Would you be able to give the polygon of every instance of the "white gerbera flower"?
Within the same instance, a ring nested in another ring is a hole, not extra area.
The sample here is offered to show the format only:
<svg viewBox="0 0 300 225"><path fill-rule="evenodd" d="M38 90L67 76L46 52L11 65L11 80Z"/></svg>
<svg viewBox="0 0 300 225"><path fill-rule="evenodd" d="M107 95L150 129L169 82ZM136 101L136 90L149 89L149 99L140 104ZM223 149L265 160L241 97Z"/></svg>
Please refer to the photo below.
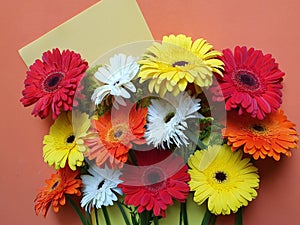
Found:
<svg viewBox="0 0 300 225"><path fill-rule="evenodd" d="M196 112L200 109L200 99L191 98L187 93L181 93L175 97L171 94L166 95L166 100L160 99L151 100L151 104L148 108L148 112L147 121L148 119L147 128L145 134L145 138L148 144L153 144L155 148L159 146L164 149L165 142L169 149L171 144L175 144L179 148L183 143L186 147L189 144L188 139L184 132L188 128L187 119L195 118L199 118L203 117L200 113Z"/></svg>
<svg viewBox="0 0 300 225"><path fill-rule="evenodd" d="M134 85L131 81L137 74L139 70L139 66L137 62L137 59L132 56L127 56L124 54L117 54L110 58L110 64L99 68L97 72L94 75L96 79L103 83L103 85L97 88L94 92L91 98L95 103L96 105L100 104L106 95L110 94L114 96L116 103L122 105L126 105L126 104L123 98L130 99L130 93L126 90L130 90L132 92L136 92L136 89Z"/></svg>
<svg viewBox="0 0 300 225"><path fill-rule="evenodd" d="M103 206L113 205L113 201L117 201L117 197L115 193L122 195L121 189L117 187L122 181L118 178L122 173L118 170L109 169L106 165L104 169L99 168L94 164L90 164L88 171L90 175L81 175L82 181L84 186L82 191L83 193L83 197L81 201L81 205L86 211L90 212L92 208L100 208Z"/></svg>

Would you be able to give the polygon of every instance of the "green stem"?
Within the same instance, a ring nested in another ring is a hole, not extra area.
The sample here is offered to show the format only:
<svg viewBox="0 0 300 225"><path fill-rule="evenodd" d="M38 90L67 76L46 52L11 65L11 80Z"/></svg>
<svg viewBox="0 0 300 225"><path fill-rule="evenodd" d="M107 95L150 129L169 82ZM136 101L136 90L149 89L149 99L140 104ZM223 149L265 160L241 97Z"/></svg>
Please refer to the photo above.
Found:
<svg viewBox="0 0 300 225"><path fill-rule="evenodd" d="M154 225L159 225L158 217L156 216L155 215L153 219Z"/></svg>
<svg viewBox="0 0 300 225"><path fill-rule="evenodd" d="M117 205L119 208L123 217L126 224L126 225L130 225L129 219L128 218L123 207L122 206L119 201L116 201Z"/></svg>
<svg viewBox="0 0 300 225"><path fill-rule="evenodd" d="M184 225L188 225L187 211L186 204L187 203L181 203L181 207L183 219L183 223Z"/></svg>
<svg viewBox="0 0 300 225"><path fill-rule="evenodd" d="M85 213L85 217L88 225L89 225L93 224L91 223L91 219L90 215L86 210Z"/></svg>
<svg viewBox="0 0 300 225"><path fill-rule="evenodd" d="M203 219L201 225L209 225L210 219L212 214L211 213L208 209L207 209Z"/></svg>
<svg viewBox="0 0 300 225"><path fill-rule="evenodd" d="M67 195L66 194L66 199L69 203L70 201L70 203L76 212L78 216L79 216L81 221L83 225L89 225L87 221L82 212L75 202L74 202L72 198Z"/></svg>
<svg viewBox="0 0 300 225"><path fill-rule="evenodd" d="M103 212L106 223L106 225L111 225L110 219L108 213L108 212L105 206L102 206L102 212Z"/></svg>
<svg viewBox="0 0 300 225"><path fill-rule="evenodd" d="M137 163L136 158L132 149L128 152L129 160L134 164L132 165L137 165Z"/></svg>
<svg viewBox="0 0 300 225"><path fill-rule="evenodd" d="M211 217L210 221L210 225L215 225L216 219L217 218L216 215L212 214Z"/></svg>
<svg viewBox="0 0 300 225"><path fill-rule="evenodd" d="M149 216L150 212L145 210L146 211L144 211L140 214L141 224L142 225L149 225Z"/></svg>
<svg viewBox="0 0 300 225"><path fill-rule="evenodd" d="M243 224L242 213L242 206L237 212L235 216L235 225L242 225Z"/></svg>
<svg viewBox="0 0 300 225"><path fill-rule="evenodd" d="M182 205L180 208L180 212L179 225L182 225L182 220L183 214Z"/></svg>
<svg viewBox="0 0 300 225"><path fill-rule="evenodd" d="M99 225L98 212L97 208L95 208L94 211L95 213L96 225Z"/></svg>

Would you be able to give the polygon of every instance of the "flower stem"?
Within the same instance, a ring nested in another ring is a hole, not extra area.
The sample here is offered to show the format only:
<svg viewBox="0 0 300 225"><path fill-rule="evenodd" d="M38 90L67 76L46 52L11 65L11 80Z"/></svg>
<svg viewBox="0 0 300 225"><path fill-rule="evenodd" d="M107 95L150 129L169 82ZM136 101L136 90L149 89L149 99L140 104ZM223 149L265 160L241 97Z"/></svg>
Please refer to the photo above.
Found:
<svg viewBox="0 0 300 225"><path fill-rule="evenodd" d="M126 225L130 225L129 219L128 218L122 206L119 201L116 201L117 205L119 208L123 217L126 224Z"/></svg>
<svg viewBox="0 0 300 225"><path fill-rule="evenodd" d="M242 213L242 208L243 207L239 208L235 216L235 225L242 225L243 224Z"/></svg>
<svg viewBox="0 0 300 225"><path fill-rule="evenodd" d="M155 225L159 225L159 221L157 216L154 216L153 220L154 224Z"/></svg>
<svg viewBox="0 0 300 225"><path fill-rule="evenodd" d="M88 225L92 225L91 220L90 214L86 211L85 212L85 217Z"/></svg>
<svg viewBox="0 0 300 225"><path fill-rule="evenodd" d="M70 201L70 203L76 212L78 216L79 216L81 221L83 225L89 225L89 224L83 214L79 208L70 196L66 195L66 198L69 203Z"/></svg>
<svg viewBox="0 0 300 225"><path fill-rule="evenodd" d="M209 225L210 219L212 214L211 213L208 209L207 209L203 219L202 222L202 224L200 225Z"/></svg>
<svg viewBox="0 0 300 225"><path fill-rule="evenodd" d="M105 206L102 206L102 212L103 212L106 223L106 225L111 225L110 219L108 213L108 212Z"/></svg>
<svg viewBox="0 0 300 225"><path fill-rule="evenodd" d="M97 208L95 208L94 211L95 213L96 225L99 225L98 212Z"/></svg>
<svg viewBox="0 0 300 225"><path fill-rule="evenodd" d="M200 225L215 225L216 219L216 215L213 214L207 209L203 219L202 222L202 224Z"/></svg>
<svg viewBox="0 0 300 225"><path fill-rule="evenodd" d="M149 225L149 220L150 212L145 210L146 211L144 211L140 214L141 224L142 225Z"/></svg>
<svg viewBox="0 0 300 225"><path fill-rule="evenodd" d="M181 203L181 208L183 220L183 224L186 225L188 225L187 211L186 207L186 203Z"/></svg>

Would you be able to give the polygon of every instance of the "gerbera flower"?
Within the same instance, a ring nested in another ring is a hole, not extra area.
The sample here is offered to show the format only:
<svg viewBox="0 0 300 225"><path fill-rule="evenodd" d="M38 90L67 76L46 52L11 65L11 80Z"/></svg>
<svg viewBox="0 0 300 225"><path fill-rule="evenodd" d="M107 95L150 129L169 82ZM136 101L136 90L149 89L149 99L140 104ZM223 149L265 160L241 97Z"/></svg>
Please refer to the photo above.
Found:
<svg viewBox="0 0 300 225"><path fill-rule="evenodd" d="M253 166L249 158L242 159L243 151L232 152L229 146L225 145L214 145L212 146L208 146L207 150L196 151L193 156L190 157L188 164L190 166L189 173L191 177L189 184L192 191L195 191L194 196L194 201L201 206L208 198L208 209L213 213L217 215L222 214L230 214L231 211L235 212L242 206L247 206L249 202L257 196L257 192L256 190L259 186L259 177L257 173L257 168Z"/></svg>
<svg viewBox="0 0 300 225"><path fill-rule="evenodd" d="M94 123L96 128L98 132L98 138L87 140L86 139L86 143L90 149L85 155L91 160L95 159L98 166L103 167L106 162L110 168L121 168L128 158L128 152L133 146L133 144L143 144L146 142L143 138L145 130L144 125L145 127L146 122L147 108L142 108L137 106L136 104L132 105L127 104L127 106L107 112L102 116L97 119Z"/></svg>
<svg viewBox="0 0 300 225"><path fill-rule="evenodd" d="M222 54L217 51L213 50L213 46L209 44L203 39L197 39L194 43L191 38L181 34L176 36L172 35L163 37L162 43L154 43L143 56L142 60L139 61L141 67L139 75L141 83L147 80L150 80L149 87L149 91L159 93L162 98L167 91L172 92L175 96L186 89L188 83L193 83L199 87L209 87L212 83L212 76L214 72L222 75L223 63L218 57Z"/></svg>
<svg viewBox="0 0 300 225"><path fill-rule="evenodd" d="M228 138L228 145L231 145L232 150L235 151L240 148L244 150L244 152L253 155L254 159L263 158L263 159L267 156L272 157L276 160L280 160L281 154L291 157L291 153L290 149L297 148L298 138L297 132L294 124L287 119L282 110L278 110L277 112L269 114L262 121L254 118L250 118L246 116L239 116L238 124L236 121L237 113L233 112L229 114L226 127L223 130L224 137Z"/></svg>
<svg viewBox="0 0 300 225"><path fill-rule="evenodd" d="M166 100L160 99L155 99L151 100L151 104L148 108L147 126L145 134L145 137L148 144L152 144L156 147L160 147L165 148L165 143L169 149L171 144L175 144L179 148L183 143L186 147L189 142L187 137L184 132L188 127L187 119L196 119L202 117L202 115L196 112L200 109L200 99L191 98L187 93L181 93L175 97L171 95L166 95ZM195 120L194 123L198 123Z"/></svg>
<svg viewBox="0 0 300 225"><path fill-rule="evenodd" d="M161 216L165 217L165 211L169 205L172 205L174 199L180 202L185 202L190 190L187 182L191 179L187 172L188 168L181 157L172 155L170 150L161 150L155 149L150 151L138 152L136 150L136 158L138 166L130 166L126 165L120 178L124 182L119 185L122 189L125 196L125 204L137 206L138 214L146 210L148 211L152 210L155 216Z"/></svg>
<svg viewBox="0 0 300 225"><path fill-rule="evenodd" d="M119 170L108 169L106 165L104 169L101 169L94 164L90 164L88 171L91 175L83 175L81 176L83 184L83 196L81 201L81 205L86 211L90 212L93 207L97 208L101 208L103 206L113 205L113 201L117 201L117 197L115 193L122 195L121 189L117 187L122 181L118 179L121 174Z"/></svg>
<svg viewBox="0 0 300 225"><path fill-rule="evenodd" d="M65 205L66 200L65 195L67 194L79 196L81 195L80 189L82 185L81 179L76 179L80 171L73 171L68 167L59 170L54 174L52 174L50 179L46 180L46 186L40 190L34 201L36 206L34 207L36 214L42 213L45 218L48 211L51 205L52 205L54 211L57 212L59 211L59 207Z"/></svg>
<svg viewBox="0 0 300 225"><path fill-rule="evenodd" d="M246 112L247 113L251 114L251 116L262 120L266 115L277 110L282 102L281 98L282 94L281 92L284 73L280 71L277 64L270 54L265 55L259 50L255 50L252 48L248 49L245 47L236 46L233 53L230 49L223 50L223 55L222 59L225 65L224 77L218 77L219 86L212 89L215 95L214 100L221 101L226 100L226 110L238 109L240 115Z"/></svg>
<svg viewBox="0 0 300 225"><path fill-rule="evenodd" d="M123 54L119 54L110 58L110 65L106 65L105 67L100 67L94 75L96 79L100 81L104 85L102 85L95 90L91 98L95 103L96 105L100 104L106 95L110 94L114 96L116 101L115 105L117 103L121 105L125 105L125 102L123 98L130 99L130 93L126 90L130 90L132 92L136 92L136 89L134 85L131 81L135 77L139 70L139 66L136 59L131 56L127 56Z"/></svg>
<svg viewBox="0 0 300 225"><path fill-rule="evenodd" d="M76 170L76 166L82 166L84 158L83 154L86 150L86 147L84 145L84 139L89 133L90 121L87 114L81 114L73 112L76 119L72 124L72 112L65 112L59 116L51 127L49 135L46 135L43 142L44 146L43 151L44 161L50 165L54 165L55 169L64 168L67 161L69 166L72 170Z"/></svg>
<svg viewBox="0 0 300 225"><path fill-rule="evenodd" d="M24 106L29 106L36 103L34 108L32 114L41 118L46 118L52 109L52 116L54 120L63 111L72 111L73 100L78 84L84 73L88 67L87 61L82 60L80 55L69 50L65 50L61 52L58 48L43 53L42 60L36 60L34 64L29 67L29 71L27 71L27 76L25 80L25 88L22 93L24 97L20 100Z"/></svg>

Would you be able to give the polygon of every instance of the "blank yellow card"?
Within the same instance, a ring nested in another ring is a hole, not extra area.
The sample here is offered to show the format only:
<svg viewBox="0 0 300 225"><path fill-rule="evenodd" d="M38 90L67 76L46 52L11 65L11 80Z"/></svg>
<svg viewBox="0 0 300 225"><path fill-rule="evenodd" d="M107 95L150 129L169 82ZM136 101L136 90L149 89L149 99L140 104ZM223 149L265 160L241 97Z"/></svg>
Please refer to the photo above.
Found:
<svg viewBox="0 0 300 225"><path fill-rule="evenodd" d="M86 10L39 38L26 46L19 50L20 54L27 66L31 65L36 59L40 58L43 52L53 48L66 49L71 49L81 54L82 57L90 63L108 51L120 45L132 42L144 40L152 40L153 38L141 12L135 0L102 0Z"/></svg>

